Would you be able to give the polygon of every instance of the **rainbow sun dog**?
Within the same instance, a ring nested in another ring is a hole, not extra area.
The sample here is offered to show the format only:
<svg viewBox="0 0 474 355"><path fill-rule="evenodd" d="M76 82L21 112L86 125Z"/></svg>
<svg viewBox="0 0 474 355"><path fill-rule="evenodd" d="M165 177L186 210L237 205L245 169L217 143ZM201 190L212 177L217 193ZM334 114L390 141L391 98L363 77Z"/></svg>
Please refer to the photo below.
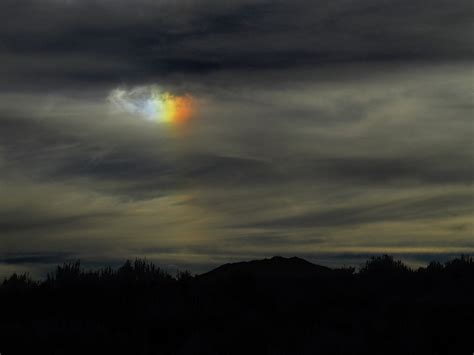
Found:
<svg viewBox="0 0 474 355"><path fill-rule="evenodd" d="M136 87L130 90L119 88L112 90L108 97L109 103L110 101L117 110L138 116L147 120L161 123L176 124L182 123L190 117L193 111L194 106L194 102L191 95L177 96L162 90L156 85L150 86L142 86Z"/></svg>

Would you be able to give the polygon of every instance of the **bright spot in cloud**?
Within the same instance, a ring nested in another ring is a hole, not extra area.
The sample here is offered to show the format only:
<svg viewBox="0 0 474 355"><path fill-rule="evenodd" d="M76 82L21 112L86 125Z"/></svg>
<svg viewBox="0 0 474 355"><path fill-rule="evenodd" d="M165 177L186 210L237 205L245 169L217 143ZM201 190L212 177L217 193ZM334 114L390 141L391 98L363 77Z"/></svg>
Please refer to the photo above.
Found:
<svg viewBox="0 0 474 355"><path fill-rule="evenodd" d="M155 85L150 86L140 86L129 90L121 88L113 89L108 97L109 102L119 111L128 113L145 119L151 121L176 124L181 123L189 119L192 114L194 106L194 101L190 95L181 96L177 96L163 90Z"/></svg>

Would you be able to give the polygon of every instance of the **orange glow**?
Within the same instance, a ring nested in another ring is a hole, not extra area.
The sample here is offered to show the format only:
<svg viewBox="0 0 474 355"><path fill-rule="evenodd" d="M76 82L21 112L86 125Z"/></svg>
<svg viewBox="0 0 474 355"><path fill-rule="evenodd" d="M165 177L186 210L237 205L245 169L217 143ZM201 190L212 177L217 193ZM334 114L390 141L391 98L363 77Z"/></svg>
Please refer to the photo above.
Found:
<svg viewBox="0 0 474 355"><path fill-rule="evenodd" d="M194 108L194 103L191 97L187 96L182 96L180 97L176 97L174 101L175 106L174 119L173 121L177 123L182 123L188 120L191 116L193 112Z"/></svg>

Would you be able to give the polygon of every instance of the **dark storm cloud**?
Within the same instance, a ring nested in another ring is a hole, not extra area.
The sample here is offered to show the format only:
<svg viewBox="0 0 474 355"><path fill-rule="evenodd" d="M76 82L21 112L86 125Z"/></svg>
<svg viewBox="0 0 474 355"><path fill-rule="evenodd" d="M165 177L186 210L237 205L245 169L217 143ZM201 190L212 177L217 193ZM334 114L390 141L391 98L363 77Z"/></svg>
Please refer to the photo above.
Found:
<svg viewBox="0 0 474 355"><path fill-rule="evenodd" d="M220 71L314 67L326 63L366 61L434 60L472 59L472 3L467 0L446 1L442 0L431 1L428 7L422 0L374 1L274 1L252 0L225 2L211 0L201 1L121 1L91 0L87 1L29 0L20 1L6 0L0 4L0 49L2 57L2 75L9 79L9 85L34 85L34 81L38 83L85 82L103 81L107 82L148 80L162 74Z"/></svg>

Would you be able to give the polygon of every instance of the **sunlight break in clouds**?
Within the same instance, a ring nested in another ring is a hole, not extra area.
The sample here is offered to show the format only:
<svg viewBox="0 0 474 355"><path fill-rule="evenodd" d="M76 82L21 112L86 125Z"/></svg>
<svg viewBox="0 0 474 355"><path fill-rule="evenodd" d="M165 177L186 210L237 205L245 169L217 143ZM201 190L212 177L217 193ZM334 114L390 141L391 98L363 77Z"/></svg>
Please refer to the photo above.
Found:
<svg viewBox="0 0 474 355"><path fill-rule="evenodd" d="M156 85L142 86L135 87L129 90L121 88L118 88L111 91L108 97L108 101L112 104L114 108L122 112L128 113L150 121L155 121L160 123L177 124L182 123L190 118L193 112L194 106L194 99L189 95L177 96L163 90Z"/></svg>

